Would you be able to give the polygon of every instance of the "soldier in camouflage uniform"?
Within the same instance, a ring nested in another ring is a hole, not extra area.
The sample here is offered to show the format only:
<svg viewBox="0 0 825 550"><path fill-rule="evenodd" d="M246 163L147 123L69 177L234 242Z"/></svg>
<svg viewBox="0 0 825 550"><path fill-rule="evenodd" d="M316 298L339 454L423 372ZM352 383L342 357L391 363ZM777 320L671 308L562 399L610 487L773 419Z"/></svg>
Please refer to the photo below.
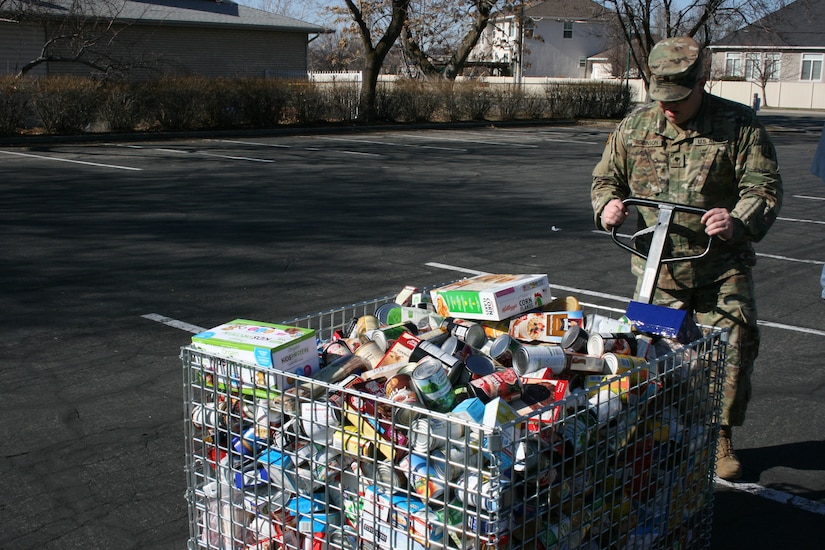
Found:
<svg viewBox="0 0 825 550"><path fill-rule="evenodd" d="M763 238L778 215L782 198L782 186L774 146L751 108L706 93L701 48L692 38L680 37L661 40L648 56L651 75L649 95L654 102L643 105L623 120L610 136L600 163L594 168L591 194L596 226L605 230L622 224L629 214L621 199L633 197L688 205L708 210L703 216L676 212L664 254L680 256L702 253L710 236L715 237L710 253L700 260L664 264L652 299L653 303L693 311L699 324L730 329L726 377L720 422L721 427L716 460L718 477L731 480L741 476L741 466L732 448L731 426L742 426L751 391L750 379L759 342L751 269L756 260L752 244ZM655 226L657 210L641 207L638 218L640 227ZM644 259L633 256L632 271L642 281Z"/></svg>

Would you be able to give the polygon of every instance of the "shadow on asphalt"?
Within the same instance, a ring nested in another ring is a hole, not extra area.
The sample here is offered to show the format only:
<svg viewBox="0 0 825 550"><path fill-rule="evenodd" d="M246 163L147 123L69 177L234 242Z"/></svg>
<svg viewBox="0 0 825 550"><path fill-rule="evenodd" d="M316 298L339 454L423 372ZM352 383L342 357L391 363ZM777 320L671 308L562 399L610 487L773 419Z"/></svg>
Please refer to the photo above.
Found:
<svg viewBox="0 0 825 550"><path fill-rule="evenodd" d="M805 512L791 506L739 491L717 487L714 496L714 517L711 544L711 550L765 550L785 547L797 550L820 550L823 544L822 537L823 519L821 515Z"/></svg>

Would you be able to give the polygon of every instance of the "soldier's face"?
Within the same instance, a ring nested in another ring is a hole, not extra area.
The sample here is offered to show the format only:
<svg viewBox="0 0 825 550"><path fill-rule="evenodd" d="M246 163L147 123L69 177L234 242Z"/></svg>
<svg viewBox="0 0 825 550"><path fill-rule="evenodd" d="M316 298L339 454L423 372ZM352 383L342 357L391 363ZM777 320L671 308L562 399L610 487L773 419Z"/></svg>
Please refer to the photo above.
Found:
<svg viewBox="0 0 825 550"><path fill-rule="evenodd" d="M680 127L689 122L696 116L701 106L705 79L700 79L694 86L690 94L685 98L678 101L668 102L658 101L659 105L668 120Z"/></svg>

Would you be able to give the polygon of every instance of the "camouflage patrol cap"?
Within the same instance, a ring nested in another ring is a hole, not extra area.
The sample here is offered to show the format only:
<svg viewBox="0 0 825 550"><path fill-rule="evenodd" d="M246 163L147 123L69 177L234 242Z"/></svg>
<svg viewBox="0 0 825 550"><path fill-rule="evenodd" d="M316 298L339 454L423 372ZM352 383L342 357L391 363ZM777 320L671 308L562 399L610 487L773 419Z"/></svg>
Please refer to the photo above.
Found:
<svg viewBox="0 0 825 550"><path fill-rule="evenodd" d="M665 39L657 43L650 52L648 62L651 74L649 93L652 100L667 102L677 101L687 98L698 81L703 75L701 48L695 40L689 37L674 37Z"/></svg>

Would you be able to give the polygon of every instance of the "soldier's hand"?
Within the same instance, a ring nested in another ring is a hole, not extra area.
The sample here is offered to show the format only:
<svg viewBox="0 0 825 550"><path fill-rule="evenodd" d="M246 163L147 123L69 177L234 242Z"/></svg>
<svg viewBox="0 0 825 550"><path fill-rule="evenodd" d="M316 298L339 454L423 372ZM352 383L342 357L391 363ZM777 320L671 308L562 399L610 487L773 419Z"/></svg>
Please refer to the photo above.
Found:
<svg viewBox="0 0 825 550"><path fill-rule="evenodd" d="M728 211L723 208L714 208L709 210L702 216L701 221L705 226L705 231L708 236L717 236L723 240L728 240L732 238L734 231L733 220Z"/></svg>
<svg viewBox="0 0 825 550"><path fill-rule="evenodd" d="M612 199L604 208L601 215L602 226L609 231L614 227L618 227L625 221L629 214L629 212L622 201L619 199Z"/></svg>

